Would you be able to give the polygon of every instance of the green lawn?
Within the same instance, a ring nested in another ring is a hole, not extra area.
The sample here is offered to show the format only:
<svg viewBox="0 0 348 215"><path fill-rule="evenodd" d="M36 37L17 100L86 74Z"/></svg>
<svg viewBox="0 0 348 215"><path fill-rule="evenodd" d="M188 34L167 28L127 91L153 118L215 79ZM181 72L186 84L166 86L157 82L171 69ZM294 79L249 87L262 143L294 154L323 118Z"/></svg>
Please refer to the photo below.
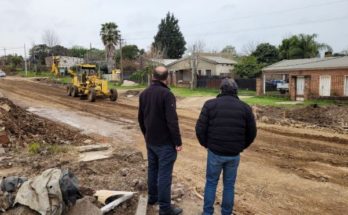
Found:
<svg viewBox="0 0 348 215"><path fill-rule="evenodd" d="M52 74L51 73L47 71L41 72L28 71L27 73L24 71L19 71L18 74L22 77L52 77Z"/></svg>

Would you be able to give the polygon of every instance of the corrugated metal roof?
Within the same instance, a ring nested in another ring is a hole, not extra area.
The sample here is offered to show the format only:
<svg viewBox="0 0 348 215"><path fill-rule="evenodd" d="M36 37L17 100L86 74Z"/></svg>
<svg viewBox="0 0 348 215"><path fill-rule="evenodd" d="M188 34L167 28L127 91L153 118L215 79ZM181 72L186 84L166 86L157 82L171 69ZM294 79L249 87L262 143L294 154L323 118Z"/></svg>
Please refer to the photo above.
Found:
<svg viewBox="0 0 348 215"><path fill-rule="evenodd" d="M331 69L348 68L348 56L344 56L346 57L336 57L318 58L302 59L288 60L284 60L264 68L263 71L280 71L301 70L305 70L326 69Z"/></svg>
<svg viewBox="0 0 348 215"><path fill-rule="evenodd" d="M237 62L233 60L217 56L202 56L202 58L203 58L216 62L214 63L223 64L237 64Z"/></svg>

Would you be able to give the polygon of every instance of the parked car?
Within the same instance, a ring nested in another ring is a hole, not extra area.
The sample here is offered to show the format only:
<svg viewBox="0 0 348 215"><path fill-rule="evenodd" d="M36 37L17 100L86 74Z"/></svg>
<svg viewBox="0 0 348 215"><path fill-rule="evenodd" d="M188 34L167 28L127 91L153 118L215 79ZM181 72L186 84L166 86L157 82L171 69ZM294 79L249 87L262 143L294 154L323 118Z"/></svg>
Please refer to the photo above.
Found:
<svg viewBox="0 0 348 215"><path fill-rule="evenodd" d="M281 94L285 94L285 93L289 92L289 83L287 83L284 81L282 82L277 83L277 89Z"/></svg>
<svg viewBox="0 0 348 215"><path fill-rule="evenodd" d="M6 77L6 73L4 71L0 70L0 77Z"/></svg>

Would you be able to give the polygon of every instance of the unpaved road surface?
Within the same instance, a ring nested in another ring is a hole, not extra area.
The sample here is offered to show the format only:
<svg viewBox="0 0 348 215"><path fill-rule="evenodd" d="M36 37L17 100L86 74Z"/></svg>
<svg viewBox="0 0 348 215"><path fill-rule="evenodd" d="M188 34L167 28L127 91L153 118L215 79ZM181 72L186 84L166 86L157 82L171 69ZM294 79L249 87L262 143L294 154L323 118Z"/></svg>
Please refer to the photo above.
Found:
<svg viewBox="0 0 348 215"><path fill-rule="evenodd" d="M348 135L341 135L308 129L298 129L273 125L259 124L258 136L254 144L242 154L236 187L236 214L346 214L348 210ZM115 142L134 146L145 152L144 142L141 136L136 122L137 112L136 101L123 97L116 103L105 100L99 100L93 103L66 96L64 88L60 86L32 82L19 79L0 80L0 92L18 104L42 116L63 122L82 129L87 133L94 133L105 139L105 142ZM195 137L194 126L199 113L198 109L191 109L183 108L178 110L184 145L184 151L179 154L175 169L175 178L183 181L201 194L204 188L206 151L200 147ZM202 203L198 198L195 204L188 205L183 202L187 214L198 214Z"/></svg>

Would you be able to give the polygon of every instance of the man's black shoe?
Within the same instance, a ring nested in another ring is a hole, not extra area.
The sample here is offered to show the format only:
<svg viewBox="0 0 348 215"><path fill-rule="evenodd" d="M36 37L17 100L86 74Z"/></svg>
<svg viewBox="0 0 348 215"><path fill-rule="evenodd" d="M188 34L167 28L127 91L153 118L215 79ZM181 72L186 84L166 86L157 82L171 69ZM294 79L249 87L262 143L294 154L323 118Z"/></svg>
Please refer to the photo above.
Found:
<svg viewBox="0 0 348 215"><path fill-rule="evenodd" d="M174 207L173 206L170 210L162 212L161 210L159 214L162 215L178 215L182 213L184 211L180 208Z"/></svg>
<svg viewBox="0 0 348 215"><path fill-rule="evenodd" d="M157 204L159 202L155 201L148 201L148 203L147 204L152 206Z"/></svg>

